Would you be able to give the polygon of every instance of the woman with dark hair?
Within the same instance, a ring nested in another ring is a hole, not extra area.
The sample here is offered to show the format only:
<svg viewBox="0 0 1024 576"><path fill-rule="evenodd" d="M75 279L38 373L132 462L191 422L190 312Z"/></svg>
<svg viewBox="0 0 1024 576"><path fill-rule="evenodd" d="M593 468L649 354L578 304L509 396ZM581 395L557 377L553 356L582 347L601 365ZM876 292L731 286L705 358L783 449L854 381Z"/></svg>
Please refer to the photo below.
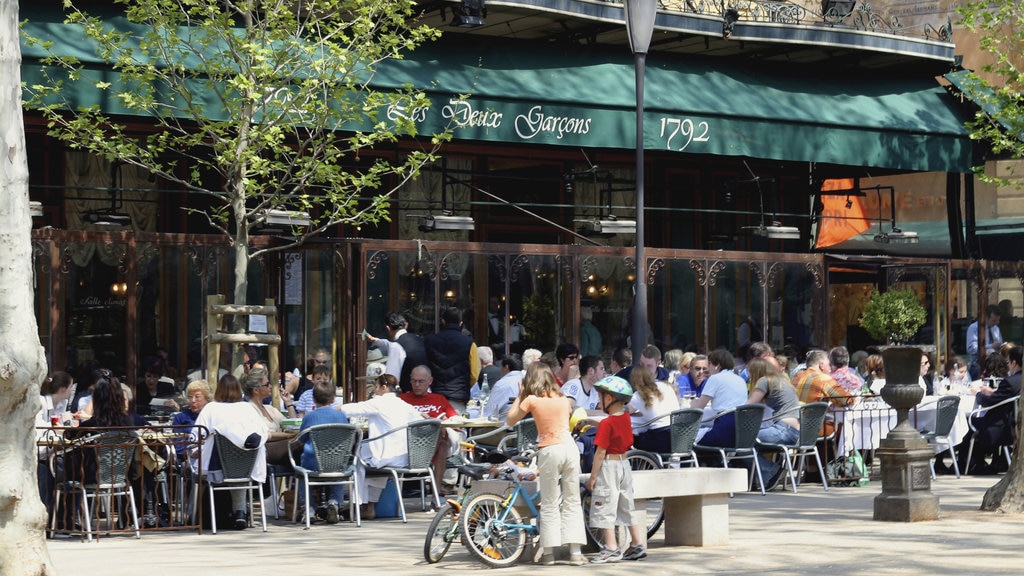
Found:
<svg viewBox="0 0 1024 576"><path fill-rule="evenodd" d="M244 398L241 384L238 378L231 374L225 374L219 379L214 396L213 401L217 402L226 403L241 402Z"/></svg>

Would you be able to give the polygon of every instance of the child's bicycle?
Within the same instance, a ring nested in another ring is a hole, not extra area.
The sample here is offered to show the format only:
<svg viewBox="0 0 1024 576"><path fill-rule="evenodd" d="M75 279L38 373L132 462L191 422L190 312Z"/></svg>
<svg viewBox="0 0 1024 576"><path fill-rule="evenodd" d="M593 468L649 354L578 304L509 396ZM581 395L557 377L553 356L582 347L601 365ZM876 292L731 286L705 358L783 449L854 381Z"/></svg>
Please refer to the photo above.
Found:
<svg viewBox="0 0 1024 576"><path fill-rule="evenodd" d="M457 498L448 498L443 506L436 513L432 520L425 538L423 551L424 559L429 563L436 563L442 560L455 540L461 538L462 533L459 518L466 502L480 493L472 491L469 486L463 486ZM465 463L458 467L459 479L480 480L490 475L492 465L503 463L508 457L499 452L489 451L471 442L461 442ZM483 463L473 463L473 457L479 453Z"/></svg>
<svg viewBox="0 0 1024 576"><path fill-rule="evenodd" d="M515 470L510 470L500 475L509 482L504 494L477 493L463 506L459 521L464 544L471 553L488 566L500 568L511 565L518 561L526 549L528 540L532 542L539 535L537 503L540 497L539 491L531 495L524 489ZM529 514L525 519L516 507L526 507Z"/></svg>

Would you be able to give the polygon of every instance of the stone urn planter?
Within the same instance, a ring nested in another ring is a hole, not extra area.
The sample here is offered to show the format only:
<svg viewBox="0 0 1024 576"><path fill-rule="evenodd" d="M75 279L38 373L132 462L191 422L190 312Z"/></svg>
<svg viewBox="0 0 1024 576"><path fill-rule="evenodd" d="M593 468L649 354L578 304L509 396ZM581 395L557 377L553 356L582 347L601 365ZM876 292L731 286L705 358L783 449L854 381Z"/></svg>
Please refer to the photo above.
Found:
<svg viewBox="0 0 1024 576"><path fill-rule="evenodd" d="M929 460L934 456L934 452L928 443L912 425L908 418L909 411L920 402L924 395L924 390L918 384L922 351L915 347L892 346L884 350L883 355L887 382L881 391L881 398L897 411L897 424L881 442L876 454L881 462L882 493L874 499L874 520L907 522L939 519L939 499L930 490L931 478Z"/></svg>

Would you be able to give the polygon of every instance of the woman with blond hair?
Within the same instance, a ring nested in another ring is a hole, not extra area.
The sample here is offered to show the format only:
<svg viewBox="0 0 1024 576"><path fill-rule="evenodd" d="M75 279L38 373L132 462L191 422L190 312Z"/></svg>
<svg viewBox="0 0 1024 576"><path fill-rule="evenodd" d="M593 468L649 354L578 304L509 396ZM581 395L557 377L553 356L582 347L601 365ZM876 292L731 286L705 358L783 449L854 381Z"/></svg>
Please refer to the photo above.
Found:
<svg viewBox="0 0 1024 576"><path fill-rule="evenodd" d="M570 433L569 420L572 410L572 402L561 393L550 367L538 361L530 365L525 374L521 393L514 402L507 416L507 425L513 426L528 414L532 415L537 428L537 457L541 497L540 518L540 542L543 552L540 562L544 565L554 565L554 548L561 545L570 545L570 565L582 565L586 563L581 548L586 539L583 520L580 492L580 453L576 443Z"/></svg>
<svg viewBox="0 0 1024 576"><path fill-rule="evenodd" d="M770 362L762 358L754 358L748 364L752 388L747 399L747 404L762 403L773 410L773 415L768 425L762 425L756 439L761 443L791 445L799 440L799 412L800 403L796 391L785 374ZM759 465L765 480L765 490L773 490L781 478L784 471L782 466L758 453Z"/></svg>

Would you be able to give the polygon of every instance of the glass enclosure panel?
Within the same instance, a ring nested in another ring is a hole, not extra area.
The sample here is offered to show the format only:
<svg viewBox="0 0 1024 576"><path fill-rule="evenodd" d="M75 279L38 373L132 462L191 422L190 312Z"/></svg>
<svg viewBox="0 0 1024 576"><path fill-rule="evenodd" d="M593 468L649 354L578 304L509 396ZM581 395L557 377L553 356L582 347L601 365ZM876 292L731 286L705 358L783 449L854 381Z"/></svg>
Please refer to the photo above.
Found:
<svg viewBox="0 0 1024 576"><path fill-rule="evenodd" d="M576 295L571 289L571 266L562 256L520 254L510 258L508 305L510 330L514 329L522 334L521 348L536 348L544 352L551 351L566 338L566 323L570 320L571 300Z"/></svg>
<svg viewBox="0 0 1024 576"><path fill-rule="evenodd" d="M626 346L626 339L629 335L629 322L632 300L633 269L631 260L619 257L581 256L578 260L581 284L579 289L580 315L579 339L582 355L597 354L607 361L616 348ZM657 301L649 293L649 303ZM653 326L654 316L649 313L649 319Z"/></svg>
<svg viewBox="0 0 1024 576"><path fill-rule="evenodd" d="M73 374L80 374L97 365L108 368L116 375L125 377L126 363L126 312L127 290L134 289L126 284L127 245L123 244L91 242L65 244L65 272L62 277L62 289L66 314L65 339L67 350L66 364Z"/></svg>
<svg viewBox="0 0 1024 576"><path fill-rule="evenodd" d="M1024 320L1019 316L1024 306L1024 263L1018 262L990 262L990 273L993 278L994 293L990 298L989 304L996 304L1001 311L999 327L1004 342L1013 342L1020 345L1024 339Z"/></svg>
<svg viewBox="0 0 1024 576"><path fill-rule="evenodd" d="M687 351L706 351L704 316L705 293L698 279L697 268L692 264L696 261L687 260L667 260L667 264L656 273L654 283L649 287L650 321L655 334L659 336L659 345L665 350L677 348Z"/></svg>
<svg viewBox="0 0 1024 576"><path fill-rule="evenodd" d="M760 280L764 273L762 264L758 262L716 261L711 264L708 280L709 326L709 336L708 349L724 348L736 355L741 354L739 338L741 335L746 340L745 345L749 345L751 333L759 337L752 341L760 340L764 302L763 288ZM757 325L751 329L752 323Z"/></svg>
<svg viewBox="0 0 1024 576"><path fill-rule="evenodd" d="M995 303L991 283L987 278L988 272L980 263L967 263L964 267L954 266L951 270L950 299L952 310L952 317L950 323L950 336L952 352L966 359L968 356L966 348L966 334L968 326L979 318L983 312L983 302Z"/></svg>
<svg viewBox="0 0 1024 576"><path fill-rule="evenodd" d="M816 263L776 263L768 265L766 280L768 311L768 342L776 349L785 349L792 358L792 350L803 351L813 344L821 345L826 335L824 330L826 313L824 304L825 298L823 292L823 267ZM816 330L816 326L822 329Z"/></svg>
<svg viewBox="0 0 1024 576"><path fill-rule="evenodd" d="M282 259L281 294L283 329L282 370L296 370L309 376L312 370L312 359L318 349L323 348L334 357L335 313L336 277L333 264L333 251L324 249L285 253ZM374 308L382 302L386 305L387 294L368 286L369 291L366 298L368 306ZM383 323L383 312L379 318Z"/></svg>
<svg viewBox="0 0 1024 576"><path fill-rule="evenodd" d="M479 318L477 312L477 296L474 290L474 272L478 257L465 252L450 252L440 255L437 268L438 303L444 308L455 307L463 312L463 326L475 336L483 333L483 319L485 310L481 308Z"/></svg>

